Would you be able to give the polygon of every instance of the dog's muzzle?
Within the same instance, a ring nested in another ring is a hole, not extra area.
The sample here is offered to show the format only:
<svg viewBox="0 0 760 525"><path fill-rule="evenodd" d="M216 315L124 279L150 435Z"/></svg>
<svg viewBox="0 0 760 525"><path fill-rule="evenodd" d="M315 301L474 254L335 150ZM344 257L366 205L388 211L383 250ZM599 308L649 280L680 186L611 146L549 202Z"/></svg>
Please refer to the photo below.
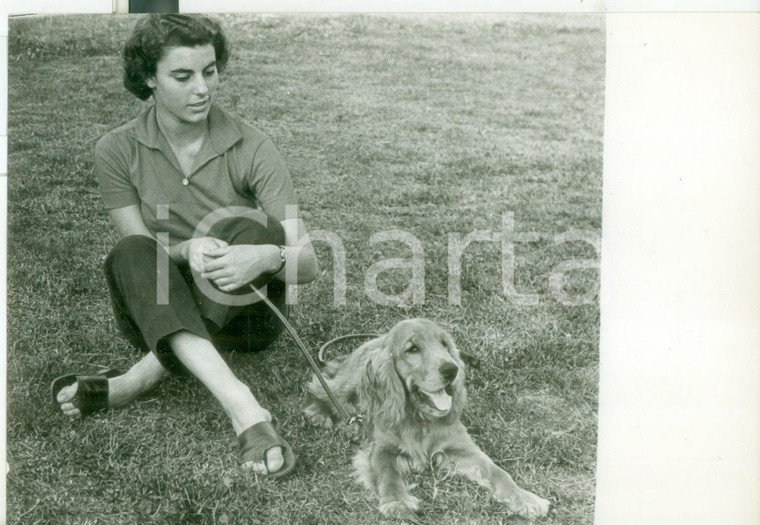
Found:
<svg viewBox="0 0 760 525"><path fill-rule="evenodd" d="M439 390L430 392L422 389L415 385L412 389L412 394L417 402L428 406L438 411L443 415L447 414L451 410L453 397L452 396L453 390L450 384L448 386Z"/></svg>

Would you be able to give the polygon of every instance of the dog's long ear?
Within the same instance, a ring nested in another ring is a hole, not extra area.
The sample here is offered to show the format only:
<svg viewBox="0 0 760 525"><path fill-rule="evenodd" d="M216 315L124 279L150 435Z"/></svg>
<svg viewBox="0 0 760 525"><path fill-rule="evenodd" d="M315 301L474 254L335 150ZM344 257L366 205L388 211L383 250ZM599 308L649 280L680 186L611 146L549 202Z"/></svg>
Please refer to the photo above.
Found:
<svg viewBox="0 0 760 525"><path fill-rule="evenodd" d="M404 417L406 398L404 386L395 368L394 359L390 345L390 338L386 338L384 344L373 351L370 356L361 379L359 392L367 407L367 414L370 424L386 427L395 427Z"/></svg>
<svg viewBox="0 0 760 525"><path fill-rule="evenodd" d="M469 364L468 361L473 357L467 354L466 354L459 349L450 333L444 330L444 334L447 348L449 353L461 368L462 367Z"/></svg>
<svg viewBox="0 0 760 525"><path fill-rule="evenodd" d="M463 351L459 349L459 356L462 361L468 368L479 369L481 368L481 363L479 359L473 355Z"/></svg>

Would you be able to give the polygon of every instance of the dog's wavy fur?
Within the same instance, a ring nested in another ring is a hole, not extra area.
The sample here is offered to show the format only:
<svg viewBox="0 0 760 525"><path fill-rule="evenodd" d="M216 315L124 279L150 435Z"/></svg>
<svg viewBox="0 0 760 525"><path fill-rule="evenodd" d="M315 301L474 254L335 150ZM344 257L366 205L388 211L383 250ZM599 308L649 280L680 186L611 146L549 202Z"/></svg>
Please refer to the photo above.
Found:
<svg viewBox="0 0 760 525"><path fill-rule="evenodd" d="M529 518L540 517L548 512L549 502L518 487L509 474L497 466L472 440L459 418L466 402L465 367L457 348L449 334L435 323L424 319L413 319L400 322L386 334L366 343L350 354L327 363L324 371L330 389L346 409L353 414L362 414L366 417L367 437L364 445L354 458L354 471L358 479L380 498L379 510L385 515L406 515L417 510L419 501L409 493L403 476L411 470L421 470L427 467L446 467L491 490L495 499L506 504L511 512ZM312 423L327 427L332 426L333 415L327 394L314 376L306 388L308 394L302 411ZM450 396L450 409L445 401L440 406L425 392L439 393L436 399L445 398L444 391Z"/></svg>

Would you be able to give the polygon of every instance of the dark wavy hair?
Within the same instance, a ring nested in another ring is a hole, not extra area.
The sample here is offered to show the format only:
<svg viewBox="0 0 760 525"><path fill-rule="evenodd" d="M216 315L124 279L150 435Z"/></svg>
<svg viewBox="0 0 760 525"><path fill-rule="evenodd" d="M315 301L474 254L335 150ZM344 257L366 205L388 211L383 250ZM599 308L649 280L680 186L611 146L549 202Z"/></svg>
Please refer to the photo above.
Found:
<svg viewBox="0 0 760 525"><path fill-rule="evenodd" d="M173 14L151 14L138 21L123 50L124 70L124 87L141 100L147 100L152 94L152 89L147 86L146 80L156 74L156 65L168 48L181 46L190 47L211 44L215 50L217 71L223 71L230 57L230 47L219 24L213 20L203 15Z"/></svg>

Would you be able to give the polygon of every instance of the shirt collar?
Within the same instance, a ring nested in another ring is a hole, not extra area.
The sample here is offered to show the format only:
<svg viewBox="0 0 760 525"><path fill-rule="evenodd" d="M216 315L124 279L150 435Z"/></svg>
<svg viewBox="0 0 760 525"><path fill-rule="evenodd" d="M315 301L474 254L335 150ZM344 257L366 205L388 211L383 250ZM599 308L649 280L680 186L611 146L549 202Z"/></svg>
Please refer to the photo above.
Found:
<svg viewBox="0 0 760 525"><path fill-rule="evenodd" d="M226 151L243 137L236 122L223 110L213 103L209 111L209 142L214 152L219 155ZM161 133L157 122L155 104L138 117L135 130L135 136L138 141L151 148L160 148L161 144L165 139Z"/></svg>

